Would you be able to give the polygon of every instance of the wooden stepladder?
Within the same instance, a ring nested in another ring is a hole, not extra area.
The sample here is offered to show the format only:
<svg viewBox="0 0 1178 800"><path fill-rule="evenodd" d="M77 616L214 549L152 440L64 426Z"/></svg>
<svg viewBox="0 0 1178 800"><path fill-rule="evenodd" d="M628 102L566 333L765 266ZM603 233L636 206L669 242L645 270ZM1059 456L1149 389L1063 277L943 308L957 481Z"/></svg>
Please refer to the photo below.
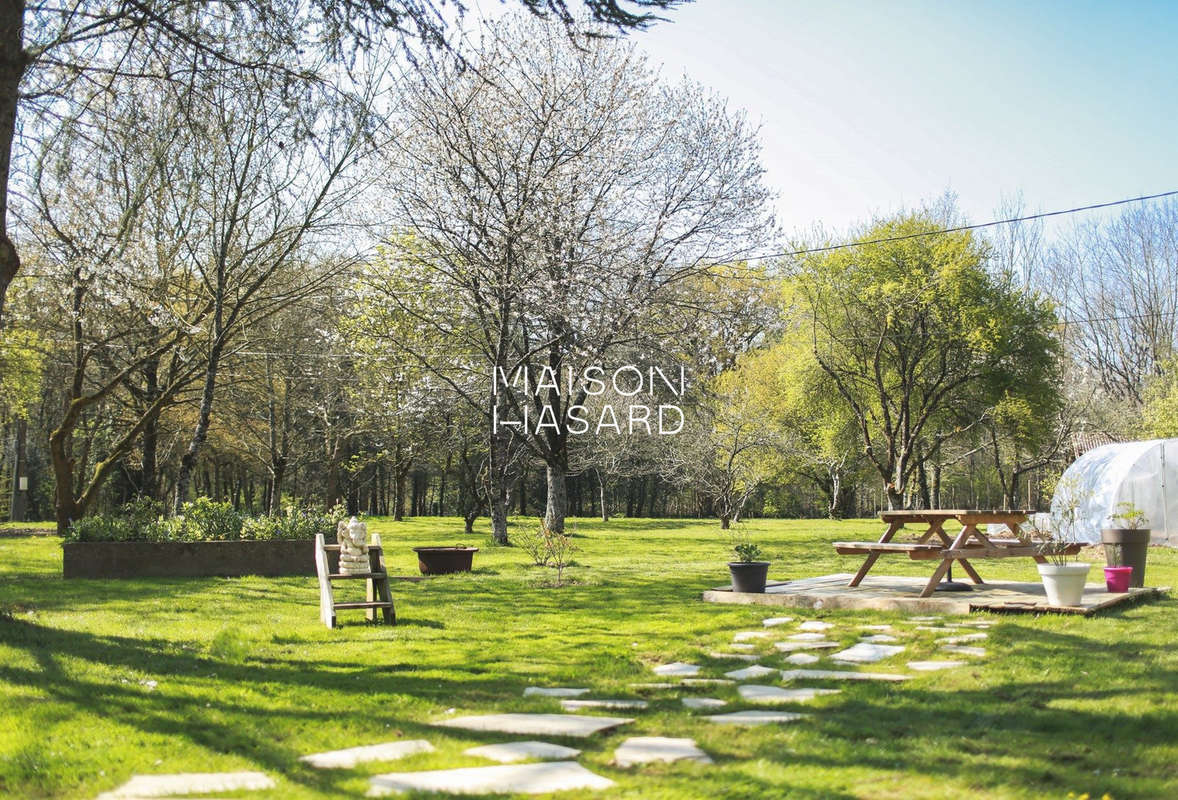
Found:
<svg viewBox="0 0 1178 800"><path fill-rule="evenodd" d="M323 534L317 534L315 541L315 559L320 591L320 617L328 629L336 627L336 610L341 609L365 609L368 621L377 622L377 611L381 611L382 623L395 625L395 612L379 534L373 534L368 550L370 565L369 571L362 573L347 573L331 572L328 552L339 552L340 545L326 545ZM366 580L366 602L335 602L332 586L334 580Z"/></svg>

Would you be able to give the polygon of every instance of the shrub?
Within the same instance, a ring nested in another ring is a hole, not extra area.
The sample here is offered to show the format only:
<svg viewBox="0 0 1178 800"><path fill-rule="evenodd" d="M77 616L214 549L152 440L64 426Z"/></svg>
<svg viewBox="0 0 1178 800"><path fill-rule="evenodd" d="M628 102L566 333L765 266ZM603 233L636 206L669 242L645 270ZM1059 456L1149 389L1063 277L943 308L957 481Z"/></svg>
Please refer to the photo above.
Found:
<svg viewBox="0 0 1178 800"><path fill-rule="evenodd" d="M238 511L231 504L202 497L184 504L177 516L165 516L163 506L158 502L146 499L138 499L112 511L85 517L72 523L65 538L69 541L197 541L309 539L319 532L334 538L335 523L346 515L343 508L338 507L325 511L310 505L288 503L279 515L251 517Z"/></svg>

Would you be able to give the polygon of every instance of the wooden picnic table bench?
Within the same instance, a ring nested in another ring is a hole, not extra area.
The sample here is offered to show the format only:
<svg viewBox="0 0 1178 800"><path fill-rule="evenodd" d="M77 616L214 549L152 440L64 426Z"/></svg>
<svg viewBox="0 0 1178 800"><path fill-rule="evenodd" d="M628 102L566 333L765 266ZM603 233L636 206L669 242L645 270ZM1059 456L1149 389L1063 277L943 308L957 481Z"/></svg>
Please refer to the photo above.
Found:
<svg viewBox="0 0 1178 800"><path fill-rule="evenodd" d="M956 560L976 585L984 583L968 559L989 558L1028 557L1039 563L1045 562L1041 548L1019 529L1030 512L993 510L920 510L916 511L887 511L880 514L881 520L889 525L878 541L833 542L836 552L843 555L866 555L866 559L848 586L858 586L882 554L904 553L914 560L938 560L938 564L920 596L929 597ZM893 537L907 525L921 525L923 529L914 541L893 541ZM977 527L983 524L1000 524L1006 526L1011 535L989 536ZM962 530L952 539L943 526L951 520L961 524ZM1068 554L1077 553L1081 545L1075 544L1067 547Z"/></svg>

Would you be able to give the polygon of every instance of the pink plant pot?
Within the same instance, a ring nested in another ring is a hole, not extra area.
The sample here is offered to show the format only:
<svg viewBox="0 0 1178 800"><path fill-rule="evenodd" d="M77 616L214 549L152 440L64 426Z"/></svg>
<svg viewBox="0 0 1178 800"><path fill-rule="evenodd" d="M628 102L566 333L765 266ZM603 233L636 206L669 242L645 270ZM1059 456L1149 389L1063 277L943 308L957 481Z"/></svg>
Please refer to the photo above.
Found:
<svg viewBox="0 0 1178 800"><path fill-rule="evenodd" d="M1124 593L1128 591L1133 569L1131 566L1110 566L1104 568L1107 591L1111 593Z"/></svg>

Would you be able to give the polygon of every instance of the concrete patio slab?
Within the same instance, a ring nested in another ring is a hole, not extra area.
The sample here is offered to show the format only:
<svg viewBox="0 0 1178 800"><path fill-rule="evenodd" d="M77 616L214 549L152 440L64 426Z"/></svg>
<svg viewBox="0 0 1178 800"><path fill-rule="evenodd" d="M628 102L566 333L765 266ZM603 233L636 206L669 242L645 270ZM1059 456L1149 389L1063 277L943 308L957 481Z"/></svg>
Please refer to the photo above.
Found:
<svg viewBox="0 0 1178 800"><path fill-rule="evenodd" d="M711 758L697 746L694 740L689 738L643 737L632 737L624 741L615 751L613 762L620 767L624 767L653 762L670 762L689 760L707 764L713 763Z"/></svg>
<svg viewBox="0 0 1178 800"><path fill-rule="evenodd" d="M480 731L491 731L523 735L585 737L635 721L630 718L561 714L503 713L460 717L437 721L430 724L437 726Z"/></svg>
<svg viewBox="0 0 1178 800"><path fill-rule="evenodd" d="M375 761L398 760L414 754L433 751L434 747L427 740L400 740L302 756L299 760L319 769L338 768L352 768L359 764Z"/></svg>
<svg viewBox="0 0 1178 800"><path fill-rule="evenodd" d="M543 760L566 760L576 758L582 750L540 741L522 741L473 747L464 751L465 755L485 758L503 763L510 763L532 759Z"/></svg>
<svg viewBox="0 0 1178 800"><path fill-rule="evenodd" d="M578 789L602 790L612 787L615 782L595 774L571 760L520 765L466 768L434 771L384 774L371 777L367 796L376 797L412 791L458 794L488 794L492 793L541 794Z"/></svg>
<svg viewBox="0 0 1178 800"><path fill-rule="evenodd" d="M840 573L786 582L776 581L768 583L764 593L735 593L729 584L703 592L703 599L709 602L760 605L799 608L889 610L918 614L909 621L936 621L943 614L965 615L973 611L988 611L1042 613L1046 612L1089 615L1114 606L1156 598L1169 589L1131 589L1128 593L1110 594L1103 583L1091 583L1086 586L1081 607L1053 607L1048 602L1041 582L1032 583L1000 581L975 585L967 592L938 592L927 598L919 596L927 583L927 578L868 575L858 587L849 587L852 573Z"/></svg>

